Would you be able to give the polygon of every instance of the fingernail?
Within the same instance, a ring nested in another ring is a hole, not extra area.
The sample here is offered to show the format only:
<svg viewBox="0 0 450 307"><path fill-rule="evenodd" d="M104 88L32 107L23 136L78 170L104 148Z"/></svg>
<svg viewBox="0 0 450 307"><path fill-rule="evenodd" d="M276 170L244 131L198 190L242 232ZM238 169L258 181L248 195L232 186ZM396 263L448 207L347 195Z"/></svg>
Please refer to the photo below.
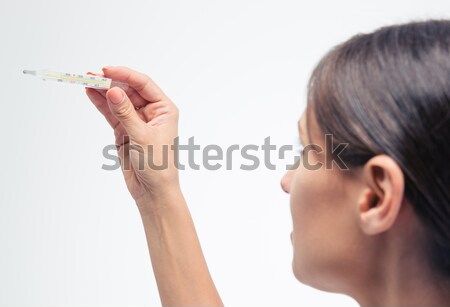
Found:
<svg viewBox="0 0 450 307"><path fill-rule="evenodd" d="M123 100L124 96L122 91L119 89L114 89L108 92L108 97L110 101L114 104L120 104Z"/></svg>
<svg viewBox="0 0 450 307"><path fill-rule="evenodd" d="M101 69L103 70L107 70L112 68L114 66L106 66Z"/></svg>

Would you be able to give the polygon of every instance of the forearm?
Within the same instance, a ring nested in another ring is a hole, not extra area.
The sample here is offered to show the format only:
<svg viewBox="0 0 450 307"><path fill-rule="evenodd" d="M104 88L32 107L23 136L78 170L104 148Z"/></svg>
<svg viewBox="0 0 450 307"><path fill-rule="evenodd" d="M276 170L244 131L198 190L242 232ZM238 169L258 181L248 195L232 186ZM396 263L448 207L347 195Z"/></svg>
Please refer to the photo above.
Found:
<svg viewBox="0 0 450 307"><path fill-rule="evenodd" d="M146 204L138 203L144 226L151 260L161 300L163 306L224 306L213 282L203 255L193 221L181 190L175 189L167 195L156 200L152 200L152 207L159 210L146 210Z"/></svg>

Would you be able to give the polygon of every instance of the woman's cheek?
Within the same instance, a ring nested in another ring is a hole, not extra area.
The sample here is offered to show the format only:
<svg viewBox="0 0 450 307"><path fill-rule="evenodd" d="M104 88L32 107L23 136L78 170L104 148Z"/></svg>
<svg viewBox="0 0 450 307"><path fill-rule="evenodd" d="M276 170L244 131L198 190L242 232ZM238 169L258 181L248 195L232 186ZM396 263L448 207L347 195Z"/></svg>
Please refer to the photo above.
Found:
<svg viewBox="0 0 450 307"><path fill-rule="evenodd" d="M317 170L309 170L303 167L300 167L294 177L292 182L291 199L291 211L293 222L293 242L294 252L298 265L306 269L305 267L314 263L314 259L320 251L321 239L329 227L328 223L330 222L327 217L327 205L333 198L333 187L328 185L325 171L321 169Z"/></svg>
<svg viewBox="0 0 450 307"><path fill-rule="evenodd" d="M314 194L318 191L313 184L315 180L312 178L313 174L309 171L302 169L298 169L293 179L291 193L291 211L293 223L293 237L298 248L308 243L308 237L313 227L309 224L314 220L313 213L315 200Z"/></svg>

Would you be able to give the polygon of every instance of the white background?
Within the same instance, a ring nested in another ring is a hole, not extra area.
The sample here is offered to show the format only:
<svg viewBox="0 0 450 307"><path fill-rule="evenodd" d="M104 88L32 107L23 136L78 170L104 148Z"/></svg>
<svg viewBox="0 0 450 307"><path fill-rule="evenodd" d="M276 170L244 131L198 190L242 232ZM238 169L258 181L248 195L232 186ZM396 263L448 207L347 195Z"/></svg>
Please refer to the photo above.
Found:
<svg viewBox="0 0 450 307"><path fill-rule="evenodd" d="M60 1L1 1L0 12L1 121L0 266L0 306L159 306L160 302L150 263L141 220L125 185L120 171L101 170L102 163L109 163L102 155L103 146L113 143L113 134L106 122L87 98L82 87L44 82L22 74L22 69L47 69L74 73L97 72L105 65L125 65L150 75L180 108L180 136L183 143L192 135L199 145L262 144L265 137L270 136L273 144L293 144L297 135L296 123L305 106L305 86L312 68L328 49L357 33L371 31L383 25L419 19L449 17L450 4L449 0L405 1L384 0L376 1L211 1ZM288 196L281 191L279 183L286 161L276 160L277 170L269 170L262 166L256 171L230 170L188 170L181 172L182 188L191 210L210 270L226 306L356 306L356 302L342 295L325 293L296 282L291 270L292 250L289 235L292 228Z"/></svg>

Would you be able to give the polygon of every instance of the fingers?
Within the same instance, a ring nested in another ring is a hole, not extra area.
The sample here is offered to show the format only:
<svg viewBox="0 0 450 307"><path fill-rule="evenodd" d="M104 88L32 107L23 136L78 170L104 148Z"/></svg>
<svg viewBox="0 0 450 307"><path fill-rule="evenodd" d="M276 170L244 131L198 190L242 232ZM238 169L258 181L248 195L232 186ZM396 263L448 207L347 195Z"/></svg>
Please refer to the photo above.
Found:
<svg viewBox="0 0 450 307"><path fill-rule="evenodd" d="M136 108L140 108L146 106L149 102L144 99L140 95L134 88L130 87L129 86L127 90L124 90ZM106 94L107 90L95 89L96 91L106 98ZM104 74L88 72L87 74L90 75L105 77Z"/></svg>
<svg viewBox="0 0 450 307"><path fill-rule="evenodd" d="M134 89L138 92L140 96L149 102L157 102L167 98L163 92L158 86L151 78L146 75L126 67L116 66L118 67L109 66L102 68L105 77L113 79L122 82L128 83L130 87Z"/></svg>
<svg viewBox="0 0 450 307"><path fill-rule="evenodd" d="M88 74L107 77L122 82L127 82L130 86L126 92L119 88L113 88L109 90L86 89L87 95L97 108L105 117L110 125L115 129L120 128L135 137L139 134L147 127L146 123L153 125L165 120L163 114L177 114L177 108L165 95L161 90L148 76L125 67L103 67L104 74L94 73L89 72ZM162 117L156 122L157 117ZM114 104L117 100L118 104Z"/></svg>
<svg viewBox="0 0 450 307"><path fill-rule="evenodd" d="M115 117L122 125L126 131L128 135L132 138L140 138L146 128L145 124L137 113L134 106L124 91L121 88L115 87L107 91L106 97L110 111Z"/></svg>
<svg viewBox="0 0 450 307"><path fill-rule="evenodd" d="M119 125L119 120L112 114L107 101L106 94L107 90L103 91L91 88L86 88L86 93L89 98L100 112L106 119L111 127L115 129ZM137 112L139 116L143 121L148 122L154 118L158 113L154 111L160 109L159 103L154 104L149 104L144 108L142 108Z"/></svg>

